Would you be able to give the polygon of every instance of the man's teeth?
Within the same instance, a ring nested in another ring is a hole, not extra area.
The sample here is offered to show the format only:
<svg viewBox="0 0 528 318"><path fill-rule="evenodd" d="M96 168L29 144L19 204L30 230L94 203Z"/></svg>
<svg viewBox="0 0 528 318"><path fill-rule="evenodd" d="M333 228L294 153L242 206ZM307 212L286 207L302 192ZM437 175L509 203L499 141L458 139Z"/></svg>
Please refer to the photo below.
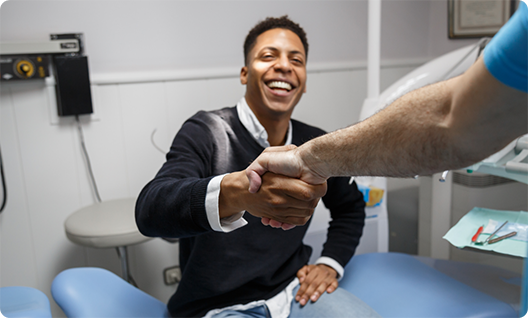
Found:
<svg viewBox="0 0 528 318"><path fill-rule="evenodd" d="M273 81L268 84L268 87L272 88L276 88L283 89L290 91L292 88L290 84L286 82L278 81Z"/></svg>

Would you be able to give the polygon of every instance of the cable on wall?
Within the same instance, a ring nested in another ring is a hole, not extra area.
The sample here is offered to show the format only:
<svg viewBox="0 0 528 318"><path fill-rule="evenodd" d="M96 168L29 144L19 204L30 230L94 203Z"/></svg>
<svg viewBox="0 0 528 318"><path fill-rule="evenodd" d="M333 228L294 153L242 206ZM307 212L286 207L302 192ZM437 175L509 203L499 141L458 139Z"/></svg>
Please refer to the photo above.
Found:
<svg viewBox="0 0 528 318"><path fill-rule="evenodd" d="M102 202L98 190L96 182L94 176L89 157L84 140L82 128L79 120L79 116L75 114L75 118L79 134L80 141L82 149L83 154L86 161L91 183L98 203ZM122 247L124 254L121 253L120 247L116 247L117 254L120 258L125 257L126 259L126 247ZM127 281L133 285L133 286L137 287L137 283L135 281L133 277L130 273L127 273Z"/></svg>
<svg viewBox="0 0 528 318"><path fill-rule="evenodd" d="M100 197L95 179L93 173L88 153L85 145L82 128L79 120L79 116L75 114L75 117L79 134L80 141L84 157L85 157L87 165L87 167L91 181L92 186L98 203L102 201Z"/></svg>
<svg viewBox="0 0 528 318"><path fill-rule="evenodd" d="M158 129L154 129L151 134L151 142L154 147L163 154L165 155L166 153L162 148L157 145L154 139L154 136L157 130Z"/></svg>
<svg viewBox="0 0 528 318"><path fill-rule="evenodd" d="M0 213L3 211L6 205L7 201L7 192L4 173L3 167L3 163L1 154L1 150L0 152L0 172L2 185L3 193L3 198L2 203L0 207Z"/></svg>

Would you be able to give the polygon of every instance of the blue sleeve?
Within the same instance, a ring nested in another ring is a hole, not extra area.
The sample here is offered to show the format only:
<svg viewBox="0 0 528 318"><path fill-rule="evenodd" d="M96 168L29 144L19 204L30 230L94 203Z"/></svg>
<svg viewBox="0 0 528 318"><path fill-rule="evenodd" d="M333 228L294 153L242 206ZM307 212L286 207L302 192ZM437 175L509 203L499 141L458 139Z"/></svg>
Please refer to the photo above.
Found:
<svg viewBox="0 0 528 318"><path fill-rule="evenodd" d="M484 62L489 72L498 80L506 85L528 93L528 10L527 5L524 1L520 1L519 7L515 13L493 38L486 47L484 51Z"/></svg>

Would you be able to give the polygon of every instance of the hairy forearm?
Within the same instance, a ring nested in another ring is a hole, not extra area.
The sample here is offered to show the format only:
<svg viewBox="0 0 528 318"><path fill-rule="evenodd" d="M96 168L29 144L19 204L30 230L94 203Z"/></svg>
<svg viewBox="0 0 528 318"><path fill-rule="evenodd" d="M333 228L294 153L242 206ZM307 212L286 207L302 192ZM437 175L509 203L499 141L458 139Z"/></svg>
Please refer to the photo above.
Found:
<svg viewBox="0 0 528 318"><path fill-rule="evenodd" d="M380 112L368 119L352 126L315 139L299 148L300 153L304 161L311 166L320 166L324 170L323 175L359 175L408 177L423 173L431 173L437 171L442 163L454 156L446 150L446 128L443 124L449 107L450 97L446 92L445 82L420 89L404 96ZM428 104L423 101L434 93L442 96L433 100Z"/></svg>
<svg viewBox="0 0 528 318"><path fill-rule="evenodd" d="M430 174L444 170L462 168L483 159L499 150L516 137L527 132L526 122L527 118L526 94L505 86L494 79L486 70L481 59L462 76L421 88L405 95L375 115L360 123L315 139L297 149L303 161L314 171L323 176L356 175L407 177Z"/></svg>

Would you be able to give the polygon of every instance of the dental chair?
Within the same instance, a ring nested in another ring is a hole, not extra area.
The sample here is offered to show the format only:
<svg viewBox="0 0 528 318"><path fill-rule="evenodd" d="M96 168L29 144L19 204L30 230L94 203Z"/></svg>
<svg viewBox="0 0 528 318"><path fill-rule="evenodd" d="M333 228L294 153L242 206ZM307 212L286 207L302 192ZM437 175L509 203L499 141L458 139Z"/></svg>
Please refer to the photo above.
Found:
<svg viewBox="0 0 528 318"><path fill-rule="evenodd" d="M16 318L20 317L31 318L52 318L51 313L50 304L47 296L39 290L34 288L21 286L12 286L10 287L4 287L0 288L0 312L3 317Z"/></svg>
<svg viewBox="0 0 528 318"><path fill-rule="evenodd" d="M354 256L345 269L345 274L339 286L349 291L365 302L384 317L472 317L476 318L499 317L519 317L518 310L520 295L521 275L508 271L490 266L458 262L446 261L397 253L373 253ZM73 268L61 272L54 280L52 286L52 296L68 317L147 317L160 318L169 316L165 304L135 287L113 273L101 268Z"/></svg>
<svg viewBox="0 0 528 318"><path fill-rule="evenodd" d="M135 287L120 277L109 271L101 268L82 267L65 270L55 277L51 287L52 297L61 308L67 317L105 318L124 317L149 317L156 318L169 317L165 304Z"/></svg>

